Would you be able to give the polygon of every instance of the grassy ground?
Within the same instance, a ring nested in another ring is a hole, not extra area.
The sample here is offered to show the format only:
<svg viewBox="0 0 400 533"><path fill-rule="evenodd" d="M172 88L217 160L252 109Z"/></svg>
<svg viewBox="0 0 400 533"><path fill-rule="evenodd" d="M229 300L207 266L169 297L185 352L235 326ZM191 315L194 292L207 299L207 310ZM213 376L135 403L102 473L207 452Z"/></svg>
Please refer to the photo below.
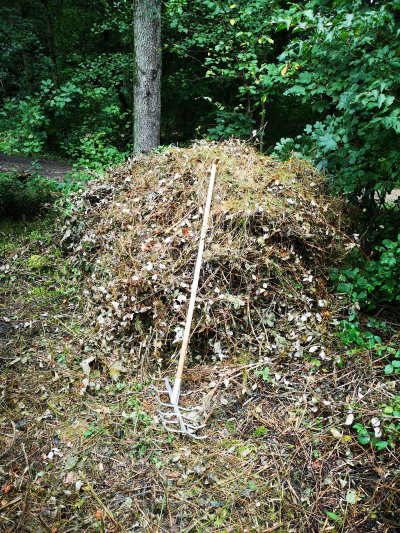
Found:
<svg viewBox="0 0 400 533"><path fill-rule="evenodd" d="M59 533L93 531L187 532L191 531L226 532L394 532L399 530L399 481L398 442L383 450L361 444L355 431L345 424L349 404L357 405L363 422L382 415L382 406L395 405L397 381L384 375L385 360L363 350L348 355L330 328L331 348L344 358L341 369L327 361L318 366L312 356L289 361L282 353L266 360L257 356L245 361L192 367L186 374L193 393L191 402L203 404L207 440L193 441L167 434L160 424L146 366L152 354L142 350L142 373L125 362L125 371L113 382L106 367L96 362L86 388L82 361L92 355L84 340L91 334L85 316L84 273L73 268L59 250L60 233L54 220L25 223L2 222L0 226L0 364L3 372L0 381L0 530ZM396 330L388 335L388 343L397 344ZM19 264L9 276L9 264Z"/></svg>

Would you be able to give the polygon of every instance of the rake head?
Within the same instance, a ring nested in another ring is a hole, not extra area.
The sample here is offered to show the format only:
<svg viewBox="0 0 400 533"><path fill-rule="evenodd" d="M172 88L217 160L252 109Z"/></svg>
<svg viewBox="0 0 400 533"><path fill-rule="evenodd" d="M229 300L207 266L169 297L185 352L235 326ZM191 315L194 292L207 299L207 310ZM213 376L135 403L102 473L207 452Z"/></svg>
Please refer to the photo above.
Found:
<svg viewBox="0 0 400 533"><path fill-rule="evenodd" d="M193 413L198 409L194 408L187 408L179 407L178 403L180 396L185 396L192 393L180 394L180 390L181 380L176 379L172 389L169 378L151 378L157 381L164 381L166 389L158 389L152 385L152 389L161 395L168 395L169 399L169 402L162 402L158 396L155 396L160 406L165 410L157 409L159 415L163 426L168 432L173 432L183 434L199 440L206 438L206 436L199 437L194 433L206 425L195 425L189 413Z"/></svg>

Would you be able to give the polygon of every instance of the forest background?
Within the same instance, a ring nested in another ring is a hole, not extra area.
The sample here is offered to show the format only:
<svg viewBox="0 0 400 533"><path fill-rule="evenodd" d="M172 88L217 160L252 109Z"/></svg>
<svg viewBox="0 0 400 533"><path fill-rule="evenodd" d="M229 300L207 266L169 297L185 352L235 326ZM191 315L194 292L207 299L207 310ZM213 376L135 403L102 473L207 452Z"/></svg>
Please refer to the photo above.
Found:
<svg viewBox="0 0 400 533"><path fill-rule="evenodd" d="M355 267L341 274L342 288L367 307L374 306L371 295L383 302L399 302L400 294L396 281L400 272L400 242L398 238L398 207L386 207L385 198L399 181L400 14L400 1L358 0L317 0L291 3L278 0L253 0L231 4L210 0L170 0L162 4L162 108L161 141L163 145L188 143L195 138L220 140L235 136L256 144L261 152L287 158L294 154L311 160L326 174L329 185L359 207L356 229L365 252L360 255L356 247ZM25 154L34 158L46 156L71 159L81 168L99 170L122 161L132 154L134 64L131 2L104 0L5 0L0 9L0 151L9 154ZM2 196L16 196L7 179Z"/></svg>

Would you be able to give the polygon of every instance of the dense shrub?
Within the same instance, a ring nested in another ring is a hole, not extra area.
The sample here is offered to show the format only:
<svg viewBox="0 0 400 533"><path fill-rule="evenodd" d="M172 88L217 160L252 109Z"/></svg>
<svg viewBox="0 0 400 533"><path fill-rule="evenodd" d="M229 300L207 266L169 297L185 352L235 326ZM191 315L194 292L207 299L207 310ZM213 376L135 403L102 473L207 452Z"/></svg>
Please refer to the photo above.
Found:
<svg viewBox="0 0 400 533"><path fill-rule="evenodd" d="M33 217L39 214L45 210L45 204L53 204L63 193L63 186L53 180L50 180L42 176L34 176L24 173L19 175L0 174L0 217L4 218L8 217L12 218Z"/></svg>

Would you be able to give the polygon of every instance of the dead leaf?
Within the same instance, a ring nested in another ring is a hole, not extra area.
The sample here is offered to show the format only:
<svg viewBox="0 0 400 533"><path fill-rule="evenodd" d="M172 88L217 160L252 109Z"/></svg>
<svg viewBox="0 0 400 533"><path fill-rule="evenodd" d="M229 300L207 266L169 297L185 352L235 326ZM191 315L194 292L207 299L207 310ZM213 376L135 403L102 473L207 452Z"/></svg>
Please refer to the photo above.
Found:
<svg viewBox="0 0 400 533"><path fill-rule="evenodd" d="M84 360L80 363L81 368L82 368L85 375L88 376L89 376L91 368L90 370L90 368L89 363L93 361L96 358L93 356L90 357Z"/></svg>
<svg viewBox="0 0 400 533"><path fill-rule="evenodd" d="M66 485L70 485L74 483L75 482L75 478L73 474L71 473L72 472L68 473L64 481L65 486Z"/></svg>
<svg viewBox="0 0 400 533"><path fill-rule="evenodd" d="M6 493L8 493L13 487L13 485L12 484L8 484L10 485L6 485L3 489L3 492Z"/></svg>
<svg viewBox="0 0 400 533"><path fill-rule="evenodd" d="M95 514L95 518L98 520L100 520L102 516L102 511L101 509L97 509Z"/></svg>
<svg viewBox="0 0 400 533"><path fill-rule="evenodd" d="M116 361L110 365L109 369L111 378L116 381L117 381L121 372L126 372L126 370L123 366L122 362L118 361Z"/></svg>
<svg viewBox="0 0 400 533"><path fill-rule="evenodd" d="M341 439L342 438L342 434L337 428L333 427L331 427L330 430L331 435L335 438L337 439Z"/></svg>
<svg viewBox="0 0 400 533"><path fill-rule="evenodd" d="M99 408L95 409L95 413L96 412L100 414L110 414L111 412L110 408L109 408L106 406L102 406Z"/></svg>

